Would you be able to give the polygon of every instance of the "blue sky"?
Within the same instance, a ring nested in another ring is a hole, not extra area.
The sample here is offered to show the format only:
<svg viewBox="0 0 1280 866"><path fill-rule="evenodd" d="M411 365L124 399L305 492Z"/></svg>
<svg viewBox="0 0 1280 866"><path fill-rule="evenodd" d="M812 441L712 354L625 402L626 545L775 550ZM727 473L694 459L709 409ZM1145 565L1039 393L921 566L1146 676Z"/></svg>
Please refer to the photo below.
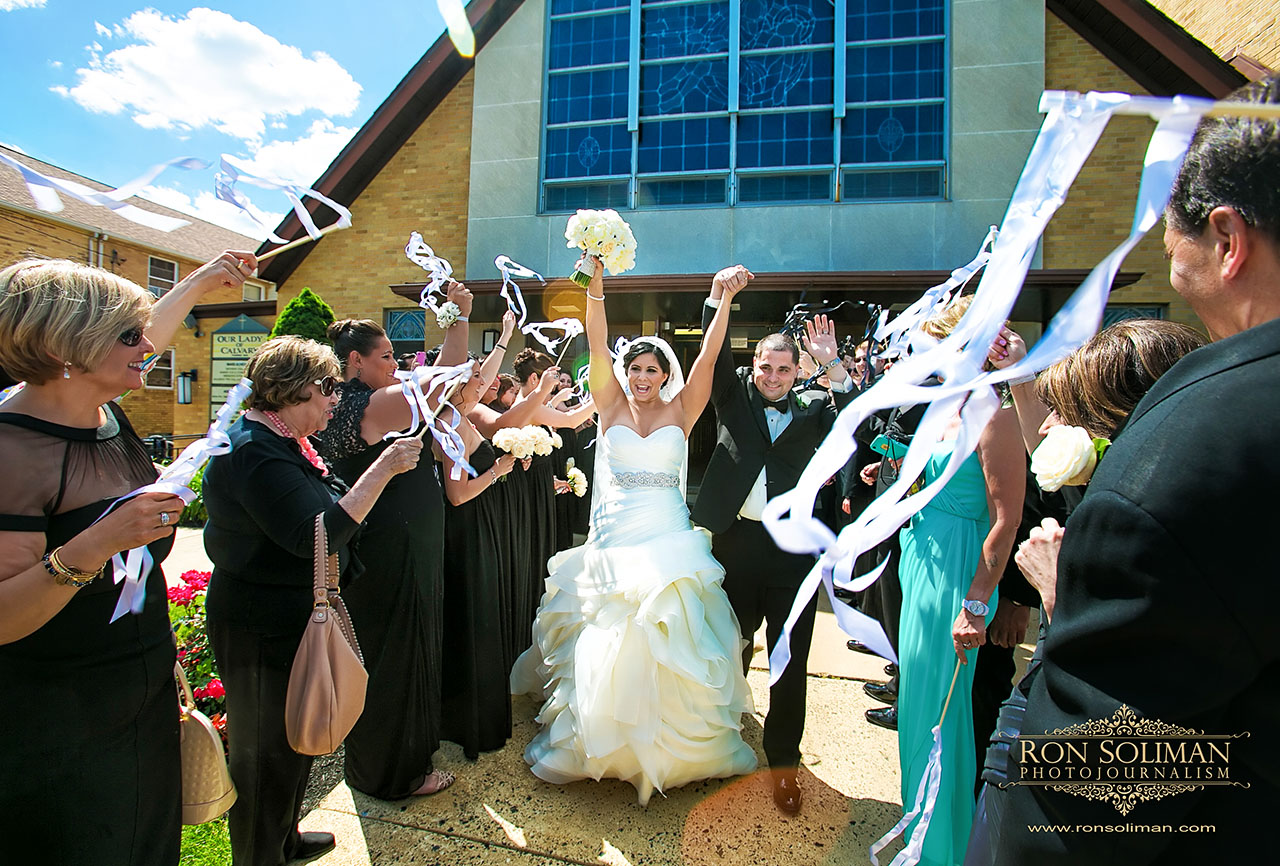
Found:
<svg viewBox="0 0 1280 866"><path fill-rule="evenodd" d="M0 55L5 58L5 84L0 90L0 143L111 186L124 184L155 164L180 156L197 156L215 162L222 152L242 158L263 173L310 185L445 28L434 0L360 0L354 3L335 0L222 0L212 5L139 0L0 0ZM249 234L264 234L229 206L213 198L212 170L201 172L168 171L158 178L146 197ZM255 205L276 218L289 207L280 194L243 186Z"/></svg>

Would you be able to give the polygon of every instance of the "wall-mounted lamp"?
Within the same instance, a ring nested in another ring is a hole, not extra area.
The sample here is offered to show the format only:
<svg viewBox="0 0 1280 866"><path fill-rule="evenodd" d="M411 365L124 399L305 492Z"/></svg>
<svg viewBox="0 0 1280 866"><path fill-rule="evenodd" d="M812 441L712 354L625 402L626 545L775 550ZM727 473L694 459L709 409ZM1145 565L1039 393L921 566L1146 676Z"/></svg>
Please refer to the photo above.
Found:
<svg viewBox="0 0 1280 866"><path fill-rule="evenodd" d="M192 369L178 374L176 382L177 403L181 405L187 405L192 403L192 384L198 377L198 369Z"/></svg>
<svg viewBox="0 0 1280 866"><path fill-rule="evenodd" d="M485 329L482 333L482 353L487 354L493 351L496 347L500 332L495 329Z"/></svg>

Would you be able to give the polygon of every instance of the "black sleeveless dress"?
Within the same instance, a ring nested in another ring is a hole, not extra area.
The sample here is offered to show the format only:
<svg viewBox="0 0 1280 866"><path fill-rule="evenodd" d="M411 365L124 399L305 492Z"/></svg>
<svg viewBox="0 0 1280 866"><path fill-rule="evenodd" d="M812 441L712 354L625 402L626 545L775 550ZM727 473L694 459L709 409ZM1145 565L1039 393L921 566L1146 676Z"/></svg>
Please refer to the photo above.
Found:
<svg viewBox="0 0 1280 866"><path fill-rule="evenodd" d="M441 737L441 641L443 618L442 556L444 533L444 504L435 464L427 452L414 469L392 478L367 517L357 550L366 572L343 591L369 674L364 712L345 742L346 780L355 789L384 800L403 798L423 784ZM352 486L388 445L386 441L370 447L360 436L361 423L373 390L360 381L340 383L341 399L328 426L316 438L319 453L340 478Z"/></svg>
<svg viewBox="0 0 1280 866"><path fill-rule="evenodd" d="M529 470L522 473L524 501L522 515L527 527L527 546L520 554L516 583L515 620L513 624L513 645L516 657L532 645L532 625L544 592L548 561L556 552L556 534L557 518L554 483L556 461L554 455L545 456L533 455Z"/></svg>
<svg viewBox="0 0 1280 866"><path fill-rule="evenodd" d="M149 545L154 564L145 581L146 594L143 612L110 622L121 588L106 574L75 594L63 609L33 633L0 648L0 860L25 864L91 864L103 866L174 866L179 857L181 788L177 701L174 674L176 652L168 617L166 586L160 564L172 548L172 535ZM62 545L93 523L115 499L155 480L156 470L121 409L112 402L105 407L106 422L96 430L67 427L16 413L0 412L0 450L7 464L0 477L0 531L45 533L45 552Z"/></svg>
<svg viewBox="0 0 1280 866"><path fill-rule="evenodd" d="M504 607L513 566L506 492L512 481L504 479L458 507L445 502L444 655L450 660L444 671L443 737L461 745L467 757L474 760L480 752L503 748L512 733L512 716L508 675L513 664L510 610ZM481 476L495 464L497 453L488 440L480 442L468 460Z"/></svg>

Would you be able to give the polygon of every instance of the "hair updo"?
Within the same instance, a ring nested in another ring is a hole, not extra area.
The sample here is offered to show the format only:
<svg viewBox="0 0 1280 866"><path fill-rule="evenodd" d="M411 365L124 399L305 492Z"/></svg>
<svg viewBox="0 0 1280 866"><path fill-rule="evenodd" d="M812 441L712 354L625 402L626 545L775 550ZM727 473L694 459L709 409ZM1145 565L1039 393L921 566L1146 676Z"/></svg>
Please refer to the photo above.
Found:
<svg viewBox="0 0 1280 866"><path fill-rule="evenodd" d="M375 350L380 339L386 336L384 329L375 321L367 319L346 319L335 321L328 326L326 333L341 364L343 372L346 372L350 352L354 351L364 358L371 355Z"/></svg>
<svg viewBox="0 0 1280 866"><path fill-rule="evenodd" d="M669 377L671 372L670 363L665 353L655 344L641 337L630 344L623 356L623 366L624 374L634 360L645 354L653 354L657 359L658 365L665 375Z"/></svg>

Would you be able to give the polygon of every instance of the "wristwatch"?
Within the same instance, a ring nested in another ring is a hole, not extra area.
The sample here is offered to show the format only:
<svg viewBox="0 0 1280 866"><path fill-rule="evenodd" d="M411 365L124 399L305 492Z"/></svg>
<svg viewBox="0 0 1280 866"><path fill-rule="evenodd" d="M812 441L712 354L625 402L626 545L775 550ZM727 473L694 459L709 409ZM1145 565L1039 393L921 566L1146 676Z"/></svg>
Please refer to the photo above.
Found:
<svg viewBox="0 0 1280 866"><path fill-rule="evenodd" d="M965 599L962 603L962 608L966 611L978 617L984 617L989 613L989 608L988 604L979 600L969 599Z"/></svg>

